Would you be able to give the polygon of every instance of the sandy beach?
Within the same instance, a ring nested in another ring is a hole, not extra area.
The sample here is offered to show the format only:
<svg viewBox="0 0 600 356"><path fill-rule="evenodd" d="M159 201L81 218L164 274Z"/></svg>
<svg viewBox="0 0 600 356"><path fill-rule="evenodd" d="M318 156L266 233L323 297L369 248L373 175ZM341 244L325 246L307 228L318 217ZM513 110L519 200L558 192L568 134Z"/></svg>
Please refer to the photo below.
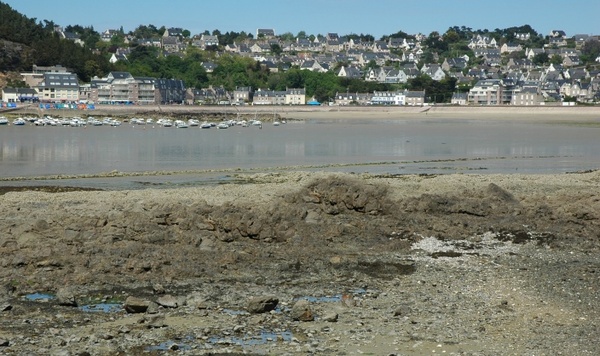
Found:
<svg viewBox="0 0 600 356"><path fill-rule="evenodd" d="M233 118L238 114L248 118L258 115L267 120L277 117L290 120L321 119L339 120L344 119L418 119L426 116L428 118L482 120L527 120L543 122L548 121L571 121L600 122L600 107L594 106L538 106L534 107L518 106L491 106L487 107L459 106L392 107L326 106L194 106L179 105L159 106L121 106L97 105L95 110L42 110L35 106L23 108L11 113L17 115L84 116L90 115L99 116L114 116L133 117L138 115L159 116L181 116L196 117L217 116Z"/></svg>

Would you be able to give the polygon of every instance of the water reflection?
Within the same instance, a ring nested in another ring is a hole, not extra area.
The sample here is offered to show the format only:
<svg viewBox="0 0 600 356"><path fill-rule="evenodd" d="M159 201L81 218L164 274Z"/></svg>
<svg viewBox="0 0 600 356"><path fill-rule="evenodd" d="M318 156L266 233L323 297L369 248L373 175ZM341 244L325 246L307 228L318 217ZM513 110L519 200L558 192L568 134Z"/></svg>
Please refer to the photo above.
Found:
<svg viewBox="0 0 600 356"><path fill-rule="evenodd" d="M257 167L353 164L380 162L413 162L487 159L484 167L492 171L509 170L517 166L527 168L530 159L537 159L531 170L556 171L594 169L600 165L600 146L596 129L587 127L491 122L473 122L457 120L437 121L415 121L389 122L318 122L292 123L278 127L266 125L264 129L233 127L227 130L217 130L150 128L141 129L135 126L74 128L52 127L0 127L0 177L28 176L52 174L82 174L114 171L195 170L249 168ZM432 165L423 164L413 169L431 168ZM497 161L511 159L512 166ZM397 167L387 167L388 171L396 173Z"/></svg>

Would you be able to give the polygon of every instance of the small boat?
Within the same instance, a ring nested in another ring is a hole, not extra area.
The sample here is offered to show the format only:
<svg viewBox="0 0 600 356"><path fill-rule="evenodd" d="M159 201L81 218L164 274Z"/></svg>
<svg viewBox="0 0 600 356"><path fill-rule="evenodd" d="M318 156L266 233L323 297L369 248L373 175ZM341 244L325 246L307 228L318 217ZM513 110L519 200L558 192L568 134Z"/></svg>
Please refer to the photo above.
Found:
<svg viewBox="0 0 600 356"><path fill-rule="evenodd" d="M26 124L25 120L23 118L18 118L13 121L13 125L21 126Z"/></svg>
<svg viewBox="0 0 600 356"><path fill-rule="evenodd" d="M278 121L274 121L273 124L273 126L280 126L281 123Z"/></svg>
<svg viewBox="0 0 600 356"><path fill-rule="evenodd" d="M174 124L176 128L188 128L189 126L185 121L181 120L175 120Z"/></svg>
<svg viewBox="0 0 600 356"><path fill-rule="evenodd" d="M220 123L216 126L218 130L219 129L227 129L229 128L229 124L228 124L224 122Z"/></svg>
<svg viewBox="0 0 600 356"><path fill-rule="evenodd" d="M202 122L204 123L200 124L200 128L203 129L209 129L214 125L211 125L211 124L207 122Z"/></svg>
<svg viewBox="0 0 600 356"><path fill-rule="evenodd" d="M0 125L7 125L9 122L7 118L5 117L0 117Z"/></svg>

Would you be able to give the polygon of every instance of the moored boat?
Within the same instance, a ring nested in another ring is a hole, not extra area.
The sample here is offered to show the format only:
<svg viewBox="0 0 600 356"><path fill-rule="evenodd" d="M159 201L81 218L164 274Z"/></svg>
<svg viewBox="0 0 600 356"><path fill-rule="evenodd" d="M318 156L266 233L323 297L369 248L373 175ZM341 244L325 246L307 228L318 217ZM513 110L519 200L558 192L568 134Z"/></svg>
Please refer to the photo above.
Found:
<svg viewBox="0 0 600 356"><path fill-rule="evenodd" d="M176 128L188 128L189 126L185 121L181 120L175 120L174 124Z"/></svg>
<svg viewBox="0 0 600 356"><path fill-rule="evenodd" d="M18 118L13 121L13 125L20 126L25 125L26 123L26 121L22 118Z"/></svg>

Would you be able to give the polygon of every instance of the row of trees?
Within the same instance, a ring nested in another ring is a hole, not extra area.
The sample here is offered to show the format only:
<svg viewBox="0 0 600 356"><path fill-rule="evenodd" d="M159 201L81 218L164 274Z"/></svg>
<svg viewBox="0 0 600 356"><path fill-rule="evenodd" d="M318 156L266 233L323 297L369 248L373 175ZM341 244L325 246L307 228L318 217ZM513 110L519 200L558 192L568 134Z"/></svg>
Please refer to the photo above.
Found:
<svg viewBox="0 0 600 356"><path fill-rule="evenodd" d="M29 19L14 10L8 5L0 2L0 39L13 43L12 47L8 45L4 48L10 47L19 54L12 56L0 56L0 63L3 69L9 71L19 71L30 70L34 64L45 66L61 64L75 71L83 81L88 81L95 75L101 75L110 71L110 64L106 55L98 54L86 46L83 47L73 42L59 38L58 34L54 31L55 25L52 21L44 20L44 23L36 23L36 19Z"/></svg>

